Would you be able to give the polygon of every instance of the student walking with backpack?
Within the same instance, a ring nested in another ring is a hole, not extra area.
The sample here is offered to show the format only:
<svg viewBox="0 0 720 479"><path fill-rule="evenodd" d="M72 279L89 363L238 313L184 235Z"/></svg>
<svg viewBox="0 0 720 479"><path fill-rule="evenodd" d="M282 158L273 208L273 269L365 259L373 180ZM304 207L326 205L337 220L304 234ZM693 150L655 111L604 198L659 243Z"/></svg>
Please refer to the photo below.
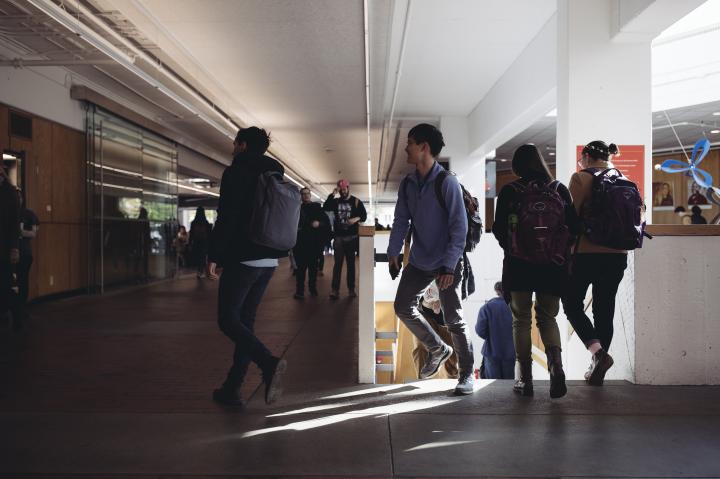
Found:
<svg viewBox="0 0 720 479"><path fill-rule="evenodd" d="M615 169L610 162L610 156L619 153L617 145L594 140L583 148L580 165L583 169L571 177L570 188L576 210L580 218L580 235L574 252L569 283L563 302L564 309L570 323L593 357L584 379L591 385L602 385L607 371L613 364L613 359L608 353L613 335L613 324L617 291L627 265L627 250L641 247L644 231L643 212L644 206L637 186ZM592 307L594 323L585 313L584 300L590 284L592 287Z"/></svg>
<svg viewBox="0 0 720 479"><path fill-rule="evenodd" d="M232 365L222 386L214 391L212 399L224 405L243 406L239 391L251 361L259 367L265 386L265 401L269 404L277 400L281 392L281 378L286 368L285 360L275 356L254 334L256 312L281 257L285 257L296 242L300 207L300 194L296 187L283 181L284 169L280 163L264 154L271 140L264 129L251 127L239 130L234 142L233 161L222 176L217 221L212 233L207 276L211 279L220 278L218 297L218 323L222 332L235 343Z"/></svg>
<svg viewBox="0 0 720 479"><path fill-rule="evenodd" d="M394 304L396 314L423 345L429 354L419 374L420 379L432 378L455 350L458 358L459 378L454 394L463 395L472 394L474 385L471 340L463 317L462 300L463 260L468 230L468 220L462 189L456 177L448 174L436 160L444 144L441 132L434 126L421 123L412 128L408 135L406 151L409 163L415 166L415 172L407 175L400 185L393 224L387 251L391 277L395 278L401 267L399 256L412 221L412 243L408 266L402 273ZM453 346L446 344L424 319L418 310L419 299L434 280L437 284L443 316L452 339ZM435 189L438 183L444 208Z"/></svg>
<svg viewBox="0 0 720 479"><path fill-rule="evenodd" d="M502 288L509 302L513 318L513 338L516 354L516 380L513 390L524 396L533 396L531 331L533 296L535 292L535 316L542 341L545 348L550 379L550 397L557 398L564 396L567 392L561 354L561 340L556 318L567 280L567 262L573 234L576 228L576 216L569 191L563 184L553 178L536 145L526 144L516 149L512 162L512 170L519 179L503 187L498 196L493 232L504 252Z"/></svg>

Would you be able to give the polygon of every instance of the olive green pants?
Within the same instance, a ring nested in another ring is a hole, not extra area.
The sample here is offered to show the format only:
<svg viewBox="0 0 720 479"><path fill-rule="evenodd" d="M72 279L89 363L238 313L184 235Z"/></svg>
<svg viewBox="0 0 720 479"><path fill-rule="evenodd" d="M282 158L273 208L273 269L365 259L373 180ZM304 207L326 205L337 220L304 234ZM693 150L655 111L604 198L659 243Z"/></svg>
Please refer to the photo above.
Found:
<svg viewBox="0 0 720 479"><path fill-rule="evenodd" d="M513 318L513 339L516 352L516 360L521 361L527 361L531 359L532 343L531 336L532 314L532 292L518 291L512 291L510 306ZM546 293L536 293L535 311L536 321L545 350L554 346L560 347L561 343L559 329L557 325L556 318L559 311L560 298Z"/></svg>

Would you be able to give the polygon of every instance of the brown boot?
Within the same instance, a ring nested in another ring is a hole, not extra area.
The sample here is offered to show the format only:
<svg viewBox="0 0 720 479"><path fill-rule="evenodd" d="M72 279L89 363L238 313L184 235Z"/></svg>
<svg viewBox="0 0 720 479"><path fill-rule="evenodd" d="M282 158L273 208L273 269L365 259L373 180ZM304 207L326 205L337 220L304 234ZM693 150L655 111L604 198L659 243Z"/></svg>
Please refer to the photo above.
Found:
<svg viewBox="0 0 720 479"><path fill-rule="evenodd" d="M513 388L515 392L523 396L533 396L532 369L532 360L527 360L525 361L516 361L516 366L515 375L516 379Z"/></svg>
<svg viewBox="0 0 720 479"><path fill-rule="evenodd" d="M557 346L553 346L546 350L548 368L550 376L550 398L559 398L564 396L567 392L567 388L565 382L565 375L563 368L561 354L561 348Z"/></svg>

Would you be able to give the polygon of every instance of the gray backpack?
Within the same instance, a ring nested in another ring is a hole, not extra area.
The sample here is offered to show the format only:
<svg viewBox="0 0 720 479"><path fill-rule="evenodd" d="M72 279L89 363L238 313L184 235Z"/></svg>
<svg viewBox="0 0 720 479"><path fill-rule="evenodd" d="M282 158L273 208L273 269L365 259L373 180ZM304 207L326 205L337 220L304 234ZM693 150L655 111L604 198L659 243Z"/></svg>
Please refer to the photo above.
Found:
<svg viewBox="0 0 720 479"><path fill-rule="evenodd" d="M251 242L274 249L282 251L287 251L293 248L296 243L301 204L301 196L297 188L283 179L282 173L275 171L268 171L259 175L257 187L253 202L253 211L250 222L249 237Z"/></svg>

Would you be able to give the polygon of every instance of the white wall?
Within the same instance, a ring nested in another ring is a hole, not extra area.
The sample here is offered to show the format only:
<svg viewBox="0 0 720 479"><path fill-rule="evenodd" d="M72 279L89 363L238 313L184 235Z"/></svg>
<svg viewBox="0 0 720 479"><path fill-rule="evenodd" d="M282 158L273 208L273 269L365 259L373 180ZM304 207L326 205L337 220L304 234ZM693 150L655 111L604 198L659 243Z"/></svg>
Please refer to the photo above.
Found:
<svg viewBox="0 0 720 479"><path fill-rule="evenodd" d="M45 67L34 69L25 68L19 69L11 67L0 67L0 102L50 120L77 130L85 130L85 112L81 102L70 98L70 88L72 84L72 80L67 70L57 67Z"/></svg>
<svg viewBox="0 0 720 479"><path fill-rule="evenodd" d="M683 384L720 384L720 241L718 237L655 237L649 245L636 253L635 301L636 327L636 382L640 384L678 385Z"/></svg>

